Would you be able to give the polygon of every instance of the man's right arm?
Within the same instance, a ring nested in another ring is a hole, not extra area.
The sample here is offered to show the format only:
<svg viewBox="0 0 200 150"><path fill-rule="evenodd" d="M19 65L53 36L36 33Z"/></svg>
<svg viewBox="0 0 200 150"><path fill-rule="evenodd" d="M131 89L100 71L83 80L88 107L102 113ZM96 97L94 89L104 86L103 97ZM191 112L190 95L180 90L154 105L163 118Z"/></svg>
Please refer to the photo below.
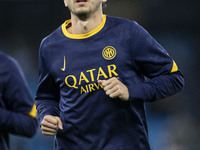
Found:
<svg viewBox="0 0 200 150"><path fill-rule="evenodd" d="M39 83L36 94L36 99L35 97L37 109L38 114L38 118L42 128L40 129L46 129L46 127L51 128L51 125L49 126L45 123L46 117L44 116L52 116L53 119L52 119L46 120L51 123L49 124L55 124L55 117L59 117L60 110L59 107L59 101L60 97L59 93L59 87L57 87L57 86L52 75L51 74L49 69L46 63L43 53L47 48L44 43L45 42L44 40L41 44L39 54ZM47 119L50 118L48 117L47 117Z"/></svg>

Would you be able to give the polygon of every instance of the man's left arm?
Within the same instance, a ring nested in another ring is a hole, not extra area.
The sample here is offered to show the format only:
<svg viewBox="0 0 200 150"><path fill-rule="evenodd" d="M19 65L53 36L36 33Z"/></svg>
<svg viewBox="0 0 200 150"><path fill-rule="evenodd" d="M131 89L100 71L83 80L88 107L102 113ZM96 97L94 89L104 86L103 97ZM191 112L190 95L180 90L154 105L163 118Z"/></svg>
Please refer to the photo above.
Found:
<svg viewBox="0 0 200 150"><path fill-rule="evenodd" d="M138 37L133 39L131 51L132 62L134 67L134 69L136 69L138 74L143 75L148 78L145 81L128 87L129 91L129 98L130 100L137 99L141 99L144 101L153 101L165 98L173 95L182 90L184 86L184 79L182 74L174 60L170 57L166 50L144 29L141 26L137 25L135 27L136 33L135 31L134 37Z"/></svg>
<svg viewBox="0 0 200 150"><path fill-rule="evenodd" d="M115 78L112 78L108 80L101 80L97 82L102 85L107 95L113 98L119 98L124 101L137 99L145 101L153 101L171 96L182 90L184 86L184 79L182 74L175 62L168 54L164 48L160 44L155 41L151 35L140 26L136 24L135 29L134 27L135 33L134 31L133 41L131 41L131 56L132 60L133 68L140 76L145 76L149 79L142 82L142 81L131 85L125 86L122 82Z"/></svg>
<svg viewBox="0 0 200 150"><path fill-rule="evenodd" d="M3 91L4 97L4 101L6 108L0 108L0 115L1 117L0 122L0 126L2 131L6 131L10 133L29 137L33 136L36 132L38 125L36 118L36 106L28 88L28 85L26 81L23 73L20 67L16 61L11 59L9 63L9 68L7 74L6 72L5 84L4 93Z"/></svg>

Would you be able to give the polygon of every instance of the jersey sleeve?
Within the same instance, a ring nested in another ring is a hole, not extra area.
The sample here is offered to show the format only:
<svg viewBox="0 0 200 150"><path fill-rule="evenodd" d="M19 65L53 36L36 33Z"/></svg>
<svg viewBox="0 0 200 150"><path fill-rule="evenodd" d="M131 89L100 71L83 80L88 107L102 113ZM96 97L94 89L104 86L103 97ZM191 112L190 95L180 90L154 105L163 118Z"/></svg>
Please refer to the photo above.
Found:
<svg viewBox="0 0 200 150"><path fill-rule="evenodd" d="M2 97L0 112L0 129L3 131L7 131L7 132L19 135L28 136L33 136L36 132L37 126L36 113L37 113L33 98L29 90L28 85L26 81L23 73L18 63L13 59L9 59L9 60L3 63L7 64L4 66L7 67L6 71L1 74L1 77L4 78Z"/></svg>
<svg viewBox="0 0 200 150"><path fill-rule="evenodd" d="M40 124L43 119L44 116L47 115L59 116L59 111L60 113L59 106L59 101L60 97L59 92L59 87L57 87L57 86L52 75L51 74L47 64L49 64L48 63L43 54L43 51L48 51L48 47L45 44L44 40L43 40L40 47L39 54L39 83L36 94L36 99L35 97L37 107L38 115L38 119L40 120Z"/></svg>
<svg viewBox="0 0 200 150"><path fill-rule="evenodd" d="M128 87L130 95L130 99L141 99L145 101L153 101L171 96L180 91L181 91L184 85L184 80L183 76L181 72L178 68L175 62L169 55L165 49L144 29L136 23L136 25L134 29L134 33L136 38L133 39L132 46L131 54L132 58L132 61L138 73L148 78L145 81Z"/></svg>

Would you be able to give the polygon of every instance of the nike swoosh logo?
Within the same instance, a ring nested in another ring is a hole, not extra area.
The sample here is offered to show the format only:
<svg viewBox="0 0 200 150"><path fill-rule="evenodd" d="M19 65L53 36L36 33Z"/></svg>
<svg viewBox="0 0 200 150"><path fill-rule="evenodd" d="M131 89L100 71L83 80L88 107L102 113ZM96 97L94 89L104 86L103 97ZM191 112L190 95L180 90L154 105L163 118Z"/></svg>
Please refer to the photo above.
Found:
<svg viewBox="0 0 200 150"><path fill-rule="evenodd" d="M63 68L60 69L63 71L67 70L66 69L66 60L64 55L64 63Z"/></svg>

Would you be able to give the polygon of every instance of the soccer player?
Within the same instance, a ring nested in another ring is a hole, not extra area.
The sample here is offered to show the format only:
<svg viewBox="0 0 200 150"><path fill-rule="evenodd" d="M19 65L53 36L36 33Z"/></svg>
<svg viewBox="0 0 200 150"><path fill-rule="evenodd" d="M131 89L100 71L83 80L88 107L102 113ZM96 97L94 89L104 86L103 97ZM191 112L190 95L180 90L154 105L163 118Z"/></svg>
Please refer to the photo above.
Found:
<svg viewBox="0 0 200 150"><path fill-rule="evenodd" d="M102 11L102 6L107 0L64 0L65 6L68 7L71 13L71 19L66 21L57 29L43 40L40 47L39 58L40 77L36 97L36 103L43 135L55 135L54 150L150 150L149 145L144 103L162 99L181 91L184 85L184 80L182 75L175 62L161 45L155 41L150 34L134 21L105 15Z"/></svg>
<svg viewBox="0 0 200 150"><path fill-rule="evenodd" d="M22 136L31 137L36 133L36 128L37 130L38 125L36 117L36 105L34 104L34 100L29 91L25 78L21 69L18 63L12 58L1 52L0 53L0 150L9 150L9 133Z"/></svg>

